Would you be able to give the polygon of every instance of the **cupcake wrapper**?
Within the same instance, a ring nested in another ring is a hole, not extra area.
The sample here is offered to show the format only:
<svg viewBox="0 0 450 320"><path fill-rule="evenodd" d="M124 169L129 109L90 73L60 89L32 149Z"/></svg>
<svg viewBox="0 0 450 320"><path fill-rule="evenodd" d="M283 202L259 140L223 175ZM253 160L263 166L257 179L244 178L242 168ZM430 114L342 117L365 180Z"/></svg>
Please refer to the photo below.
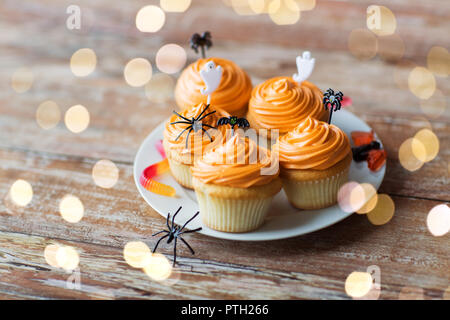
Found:
<svg viewBox="0 0 450 320"><path fill-rule="evenodd" d="M272 196L264 199L259 198L253 199L227 199L213 196L196 189L196 193L203 223L210 228L220 231L229 232L247 232L256 229L263 224L266 215L271 204Z"/></svg>
<svg viewBox="0 0 450 320"><path fill-rule="evenodd" d="M178 183L187 188L193 189L192 181L192 177L191 173L190 166L168 159L170 170L174 178Z"/></svg>
<svg viewBox="0 0 450 320"><path fill-rule="evenodd" d="M340 187L348 181L348 176L349 168L346 169L335 175L324 179L309 181L300 181L286 178L282 178L283 188L291 204L300 209L318 209L331 206L337 203L337 197Z"/></svg>

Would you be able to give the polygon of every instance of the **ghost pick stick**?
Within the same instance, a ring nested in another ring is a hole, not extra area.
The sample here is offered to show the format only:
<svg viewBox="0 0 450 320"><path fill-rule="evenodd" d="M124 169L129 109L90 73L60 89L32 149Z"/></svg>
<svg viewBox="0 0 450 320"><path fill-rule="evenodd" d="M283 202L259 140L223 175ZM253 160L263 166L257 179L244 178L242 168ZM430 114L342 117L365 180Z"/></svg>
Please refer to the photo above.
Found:
<svg viewBox="0 0 450 320"><path fill-rule="evenodd" d="M207 95L207 105L210 105L211 99L211 94L217 89L220 84L222 76L222 72L223 70L220 65L216 67L215 63L212 61L210 61L205 64L204 68L200 71L200 75L204 82L206 87L201 89L201 93L204 95Z"/></svg>

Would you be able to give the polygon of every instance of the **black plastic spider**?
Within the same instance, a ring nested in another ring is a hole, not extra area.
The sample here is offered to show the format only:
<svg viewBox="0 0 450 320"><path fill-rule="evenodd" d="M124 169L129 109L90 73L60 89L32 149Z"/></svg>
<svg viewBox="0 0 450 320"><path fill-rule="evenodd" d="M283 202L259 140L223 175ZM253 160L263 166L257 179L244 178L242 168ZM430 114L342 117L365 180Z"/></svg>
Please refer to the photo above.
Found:
<svg viewBox="0 0 450 320"><path fill-rule="evenodd" d="M199 212L198 212L192 217L181 227L174 225L174 220L176 216L180 211L183 208L180 206L172 218L171 225L169 225L170 213L169 212L166 221L167 226L169 230L163 230L156 233L151 236L155 236L162 233L166 233L166 235L162 236L157 242L152 252L155 252L159 244L163 239L168 237L167 243L169 244L174 240L174 254L173 267L176 263L176 257L177 239L179 239L189 248L190 252L194 255L195 253L191 246L181 237L182 234L193 233L202 230L201 227L196 229L184 231L183 230L189 222L190 222L198 216Z"/></svg>
<svg viewBox="0 0 450 320"><path fill-rule="evenodd" d="M329 88L324 94L323 101L324 106L327 111L328 109L328 104L330 107L330 112L329 119L328 123L330 124L331 123L332 113L336 111L341 109L341 102L343 98L343 93L339 91L336 94L333 89Z"/></svg>
<svg viewBox="0 0 450 320"><path fill-rule="evenodd" d="M199 33L195 33L191 36L190 41L190 45L193 50L198 54L198 50L199 46L201 48L202 58L206 58L205 52L205 48L208 49L213 46L212 45L211 34L209 31L204 31L201 36Z"/></svg>
<svg viewBox="0 0 450 320"><path fill-rule="evenodd" d="M179 117L183 119L184 120L179 121L171 122L171 125L180 123L189 125L186 128L181 131L175 139L175 141L187 130L189 130L187 135L186 138L186 150L188 147L188 142L189 136L192 131L195 133L200 130L201 130L207 134L211 141L212 143L213 139L212 138L207 131L202 127L205 126L209 128L216 129L216 128L210 125L202 123L202 120L216 112L215 110L204 115L203 115L210 105L208 104L205 108L196 118L192 117L192 119L188 119L175 111L172 112L175 114Z"/></svg>
<svg viewBox="0 0 450 320"><path fill-rule="evenodd" d="M231 116L229 117L223 117L219 119L217 124L218 126L223 125L230 124L233 134L234 132L234 127L237 126L239 127L237 128L242 128L244 129L250 127L250 125L247 119L243 118L239 118L235 116Z"/></svg>

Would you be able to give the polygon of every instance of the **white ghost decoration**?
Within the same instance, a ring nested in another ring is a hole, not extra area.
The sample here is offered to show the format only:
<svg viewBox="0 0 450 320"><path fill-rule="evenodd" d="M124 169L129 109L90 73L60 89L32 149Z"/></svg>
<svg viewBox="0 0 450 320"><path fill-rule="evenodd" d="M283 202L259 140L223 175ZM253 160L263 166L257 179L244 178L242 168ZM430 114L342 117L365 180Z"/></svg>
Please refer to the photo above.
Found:
<svg viewBox="0 0 450 320"><path fill-rule="evenodd" d="M215 63L212 61L210 61L205 64L204 68L200 71L200 75L205 83L206 87L201 89L201 93L208 96L208 100L207 104L210 104L211 94L217 89L220 84L222 76L222 72L223 70L220 65L216 67Z"/></svg>
<svg viewBox="0 0 450 320"><path fill-rule="evenodd" d="M293 79L300 84L310 76L314 68L315 62L315 58L311 58L311 53L308 51L304 51L302 56L298 56L296 57L296 61L297 69L298 73L293 75Z"/></svg>

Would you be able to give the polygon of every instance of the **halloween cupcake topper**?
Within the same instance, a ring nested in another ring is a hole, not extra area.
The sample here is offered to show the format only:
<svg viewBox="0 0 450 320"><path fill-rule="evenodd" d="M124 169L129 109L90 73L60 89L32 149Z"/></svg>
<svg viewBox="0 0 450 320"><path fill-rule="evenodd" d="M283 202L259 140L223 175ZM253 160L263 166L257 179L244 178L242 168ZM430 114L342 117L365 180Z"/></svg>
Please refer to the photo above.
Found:
<svg viewBox="0 0 450 320"><path fill-rule="evenodd" d="M216 67L214 61L208 61L200 72L200 75L204 82L206 87L201 89L201 93L208 96L207 99L207 105L209 105L211 100L211 94L217 89L220 84L222 76L223 69L220 65Z"/></svg>
<svg viewBox="0 0 450 320"><path fill-rule="evenodd" d="M242 128L245 129L251 126L246 118L239 118L235 116L231 116L229 117L223 117L219 119L217 125L219 126L228 124L230 125L232 130L232 134L234 135L234 127L237 126L238 128Z"/></svg>
<svg viewBox="0 0 450 320"><path fill-rule="evenodd" d="M198 53L198 49L200 46L202 58L205 59L206 57L205 53L205 49L208 50L212 45L211 34L209 31L205 31L200 35L199 33L195 33L191 36L190 41L190 45L193 50L197 53Z"/></svg>
<svg viewBox="0 0 450 320"><path fill-rule="evenodd" d="M299 72L293 75L293 79L300 84L310 76L314 68L315 62L315 58L311 58L311 53L308 51L304 51L302 55L303 56L297 56L296 60L297 70Z"/></svg>
<svg viewBox="0 0 450 320"><path fill-rule="evenodd" d="M332 114L336 111L341 109L341 104L343 97L343 93L339 91L335 93L333 89L329 88L324 94L323 101L324 106L327 111L329 106L329 111L330 113L328 123L331 124Z"/></svg>

